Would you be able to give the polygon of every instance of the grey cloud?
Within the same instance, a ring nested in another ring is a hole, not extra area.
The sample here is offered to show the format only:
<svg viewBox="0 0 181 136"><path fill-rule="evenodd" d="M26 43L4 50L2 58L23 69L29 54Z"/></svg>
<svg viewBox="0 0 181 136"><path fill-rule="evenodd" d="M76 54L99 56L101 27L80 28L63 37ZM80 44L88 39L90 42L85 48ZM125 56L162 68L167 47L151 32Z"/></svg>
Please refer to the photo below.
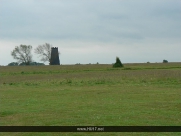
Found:
<svg viewBox="0 0 181 136"><path fill-rule="evenodd" d="M2 20L0 28L1 29L0 36L2 38L15 38L22 37L20 38L61 39L74 40L111 42L116 41L121 43L125 41L136 40L142 40L146 38L150 38L179 37L181 34L179 31L180 27L179 23L181 22L180 18L178 16L180 13L178 1L174 2L168 1L161 2L153 1L116 1L105 0L104 2L95 0L91 1L83 1L79 0L73 1L57 1L51 2L47 0L45 1L35 1L15 2L17 1L9 2L11 1L6 2L4 0L1 6L0 19ZM175 15L174 20L170 20L169 16L171 18ZM170 8L169 4L172 4Z"/></svg>

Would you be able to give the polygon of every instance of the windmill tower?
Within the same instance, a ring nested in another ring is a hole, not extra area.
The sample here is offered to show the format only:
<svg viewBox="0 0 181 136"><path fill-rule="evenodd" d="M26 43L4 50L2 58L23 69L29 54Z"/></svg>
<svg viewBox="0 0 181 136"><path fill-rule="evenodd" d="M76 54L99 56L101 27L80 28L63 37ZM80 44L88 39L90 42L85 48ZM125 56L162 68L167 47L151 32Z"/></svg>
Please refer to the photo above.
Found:
<svg viewBox="0 0 181 136"><path fill-rule="evenodd" d="M50 65L60 65L59 55L58 51L58 47L52 47L51 50L51 56Z"/></svg>

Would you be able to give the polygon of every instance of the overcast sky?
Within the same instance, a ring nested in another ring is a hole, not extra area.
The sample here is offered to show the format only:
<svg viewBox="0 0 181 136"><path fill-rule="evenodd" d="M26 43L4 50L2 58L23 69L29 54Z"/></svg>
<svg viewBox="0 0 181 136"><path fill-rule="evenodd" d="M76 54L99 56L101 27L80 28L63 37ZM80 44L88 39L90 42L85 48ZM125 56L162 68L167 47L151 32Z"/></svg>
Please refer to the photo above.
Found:
<svg viewBox="0 0 181 136"><path fill-rule="evenodd" d="M164 58L170 62L181 62L181 0L0 0L0 65L6 65L11 62L15 62L11 55L11 52L15 46L19 46L20 44L31 45L35 48L39 45L46 43L49 43L58 48L61 54L60 59L60 64L74 64L78 63L85 64L91 63L110 64L114 63L117 55L123 63L143 63L148 61L151 62L162 62ZM39 57L33 53L33 60L37 62L41 62Z"/></svg>

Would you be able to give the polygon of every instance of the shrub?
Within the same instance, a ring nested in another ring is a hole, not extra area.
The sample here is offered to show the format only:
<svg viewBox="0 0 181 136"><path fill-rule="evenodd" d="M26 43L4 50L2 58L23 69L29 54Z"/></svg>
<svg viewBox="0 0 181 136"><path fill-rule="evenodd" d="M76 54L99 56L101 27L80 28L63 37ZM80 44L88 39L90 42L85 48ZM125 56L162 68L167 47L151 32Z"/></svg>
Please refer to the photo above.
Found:
<svg viewBox="0 0 181 136"><path fill-rule="evenodd" d="M16 62L12 62L7 65L9 66L18 66L18 63Z"/></svg>
<svg viewBox="0 0 181 136"><path fill-rule="evenodd" d="M123 67L123 65L120 60L119 57L116 57L116 63L113 64L113 66L114 68L119 67Z"/></svg>

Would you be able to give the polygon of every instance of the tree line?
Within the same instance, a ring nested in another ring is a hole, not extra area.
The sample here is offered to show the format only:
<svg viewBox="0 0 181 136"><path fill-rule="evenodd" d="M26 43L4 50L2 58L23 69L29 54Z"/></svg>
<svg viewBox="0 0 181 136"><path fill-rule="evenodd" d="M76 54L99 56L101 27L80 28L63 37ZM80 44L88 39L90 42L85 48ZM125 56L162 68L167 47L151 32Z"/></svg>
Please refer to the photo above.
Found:
<svg viewBox="0 0 181 136"><path fill-rule="evenodd" d="M17 59L17 62L13 62L8 65L12 65L10 66L14 65L43 65L43 63L41 63L33 62L32 56L33 58L32 51L33 47L30 45L19 45L21 46L16 46L11 53L11 55L16 61ZM46 43L41 45L40 45L34 49L34 53L37 54L40 59L40 61L46 62L48 61L50 65L51 53L51 51L52 45L48 43Z"/></svg>
<svg viewBox="0 0 181 136"><path fill-rule="evenodd" d="M11 66L22 65L44 65L44 63L41 63L33 62L32 57L32 46L30 45L19 45L21 46L16 46L12 52L11 51L11 55L15 60L16 58L17 62L14 62L7 64ZM40 45L34 49L34 53L37 54L40 59L40 61L46 62L48 61L50 65L51 57L51 51L52 45L48 44L50 43L46 43L41 45ZM116 63L113 64L113 66L114 68L119 67L124 67L122 63L119 58L120 57L116 57ZM168 61L167 60L163 60L163 63L168 63ZM147 63L149 63L148 61Z"/></svg>

